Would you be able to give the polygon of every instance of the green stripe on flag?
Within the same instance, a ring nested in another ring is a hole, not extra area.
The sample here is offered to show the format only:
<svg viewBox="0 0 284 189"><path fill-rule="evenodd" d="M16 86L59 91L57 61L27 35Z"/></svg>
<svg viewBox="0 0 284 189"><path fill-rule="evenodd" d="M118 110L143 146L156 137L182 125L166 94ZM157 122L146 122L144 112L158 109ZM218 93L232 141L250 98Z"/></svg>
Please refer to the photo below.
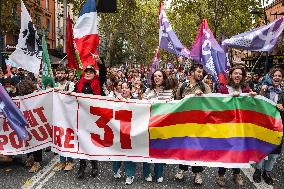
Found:
<svg viewBox="0 0 284 189"><path fill-rule="evenodd" d="M276 107L268 102L264 100L247 96L243 96L239 97L192 97L181 100L181 102L177 103L170 103L172 102L164 103L152 103L152 116L160 115L192 110L213 111L236 110L234 109L249 110L269 115L275 118L280 118L280 114Z"/></svg>

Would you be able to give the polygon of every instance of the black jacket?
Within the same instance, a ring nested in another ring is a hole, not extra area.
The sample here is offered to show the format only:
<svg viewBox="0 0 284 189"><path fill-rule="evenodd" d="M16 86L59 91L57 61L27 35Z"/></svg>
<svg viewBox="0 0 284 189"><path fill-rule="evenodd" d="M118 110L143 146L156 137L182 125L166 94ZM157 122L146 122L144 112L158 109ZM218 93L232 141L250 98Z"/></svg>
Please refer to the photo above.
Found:
<svg viewBox="0 0 284 189"><path fill-rule="evenodd" d="M106 96L103 90L103 86L106 81L107 75L107 70L104 63L102 64L98 64L99 71L99 75L100 91L100 95L102 96ZM91 88L89 83L85 83L82 90L82 93L87 94L93 94L93 92ZM73 91L73 92L77 92L77 85L76 85L74 90Z"/></svg>
<svg viewBox="0 0 284 189"><path fill-rule="evenodd" d="M278 146L277 147L273 152L270 153L272 154L280 154L282 149L283 141L283 137L282 135L282 140L280 145ZM284 107L284 93L281 93L280 95L279 93L278 104L282 104ZM282 111L280 111L281 119L282 119L282 123L284 126L284 121L283 123L284 117L284 112Z"/></svg>

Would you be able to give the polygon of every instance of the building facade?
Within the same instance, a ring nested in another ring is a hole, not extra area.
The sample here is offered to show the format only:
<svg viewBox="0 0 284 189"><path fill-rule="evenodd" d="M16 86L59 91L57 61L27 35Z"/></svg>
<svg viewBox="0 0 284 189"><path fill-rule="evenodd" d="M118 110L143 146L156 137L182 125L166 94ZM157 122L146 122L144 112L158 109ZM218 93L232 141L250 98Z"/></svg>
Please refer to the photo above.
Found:
<svg viewBox="0 0 284 189"><path fill-rule="evenodd" d="M284 16L284 1L282 0L274 0L269 6L265 7L265 9L266 15L268 19L268 23L272 22L277 19L283 16ZM284 44L284 35L282 34L276 45L276 46L271 54L274 55L279 54L284 55L284 49L282 49L282 48Z"/></svg>
<svg viewBox="0 0 284 189"><path fill-rule="evenodd" d="M271 68L276 65L281 67L284 68L284 51L283 47L284 43L284 35L282 34L279 38L273 50L267 54L264 52L252 52L251 55L246 56L241 58L242 61L245 61L246 66L248 69L250 71L262 73L266 72ZM282 0L274 0L273 2L264 8L267 19L267 23L270 23L284 15L284 1ZM262 24L265 24L264 18L262 22Z"/></svg>
<svg viewBox="0 0 284 189"><path fill-rule="evenodd" d="M59 0L55 0L55 8L56 6L55 13L55 24L56 42L56 47L60 49L61 47L63 50L64 42L64 30L66 26L64 20L64 7L63 3L59 2ZM66 9L67 13L66 15L70 14L70 17L73 21L75 24L76 18L72 12L73 6L73 4L67 4L67 8Z"/></svg>
<svg viewBox="0 0 284 189"><path fill-rule="evenodd" d="M274 0L271 4L266 7L265 8L266 13L268 20L268 22L271 22L281 17L282 15L283 17L284 11L284 1L282 0Z"/></svg>
<svg viewBox="0 0 284 189"><path fill-rule="evenodd" d="M55 0L24 0L25 5L31 17L39 35L41 36L42 35L42 31L45 31L47 45L49 49L55 49L56 45L55 21ZM14 33L5 33L4 40L5 46L7 51L13 50L17 44L20 28L20 21L21 9L20 0L19 2L16 7L15 7L11 10L14 15L15 21L17 22L18 28L18 32Z"/></svg>

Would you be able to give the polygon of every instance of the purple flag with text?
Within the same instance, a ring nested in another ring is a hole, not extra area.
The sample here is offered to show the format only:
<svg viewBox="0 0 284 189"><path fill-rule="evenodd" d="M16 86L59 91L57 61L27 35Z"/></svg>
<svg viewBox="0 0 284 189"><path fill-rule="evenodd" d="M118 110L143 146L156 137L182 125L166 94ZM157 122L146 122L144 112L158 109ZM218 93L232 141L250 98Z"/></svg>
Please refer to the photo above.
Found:
<svg viewBox="0 0 284 189"><path fill-rule="evenodd" d="M278 39L284 28L284 17L282 17L269 24L238 35L233 36L229 39L224 40L222 44L229 47L242 49L254 51L271 51L274 47Z"/></svg>
<svg viewBox="0 0 284 189"><path fill-rule="evenodd" d="M159 23L160 27L159 34L159 44L160 48L161 48L168 52L173 53L179 56L183 56L189 58L190 56L190 51L184 46L182 44L176 35L171 26L165 12L163 3L162 5L161 3L160 10Z"/></svg>
<svg viewBox="0 0 284 189"><path fill-rule="evenodd" d="M226 82L226 55L224 51L218 43L214 37L208 26L206 19L203 19L203 20L200 27L195 41L191 51L191 55L192 59L203 65L206 72L210 74L214 77L214 79L220 83L225 84Z"/></svg>
<svg viewBox="0 0 284 189"><path fill-rule="evenodd" d="M0 113L3 114L6 119L7 119L10 126L17 134L22 140L27 140L29 136L25 126L29 125L28 124L25 118L14 102L11 99L2 85L0 85Z"/></svg>

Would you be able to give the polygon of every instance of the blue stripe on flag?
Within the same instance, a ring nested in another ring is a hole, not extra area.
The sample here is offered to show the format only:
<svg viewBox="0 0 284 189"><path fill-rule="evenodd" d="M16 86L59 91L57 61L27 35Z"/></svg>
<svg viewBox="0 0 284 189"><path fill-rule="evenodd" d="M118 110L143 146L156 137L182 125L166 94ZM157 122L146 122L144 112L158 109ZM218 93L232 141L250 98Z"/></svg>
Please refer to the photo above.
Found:
<svg viewBox="0 0 284 189"><path fill-rule="evenodd" d="M95 12L96 12L96 0L87 0L80 12L80 15L78 16L81 16L86 13Z"/></svg>

